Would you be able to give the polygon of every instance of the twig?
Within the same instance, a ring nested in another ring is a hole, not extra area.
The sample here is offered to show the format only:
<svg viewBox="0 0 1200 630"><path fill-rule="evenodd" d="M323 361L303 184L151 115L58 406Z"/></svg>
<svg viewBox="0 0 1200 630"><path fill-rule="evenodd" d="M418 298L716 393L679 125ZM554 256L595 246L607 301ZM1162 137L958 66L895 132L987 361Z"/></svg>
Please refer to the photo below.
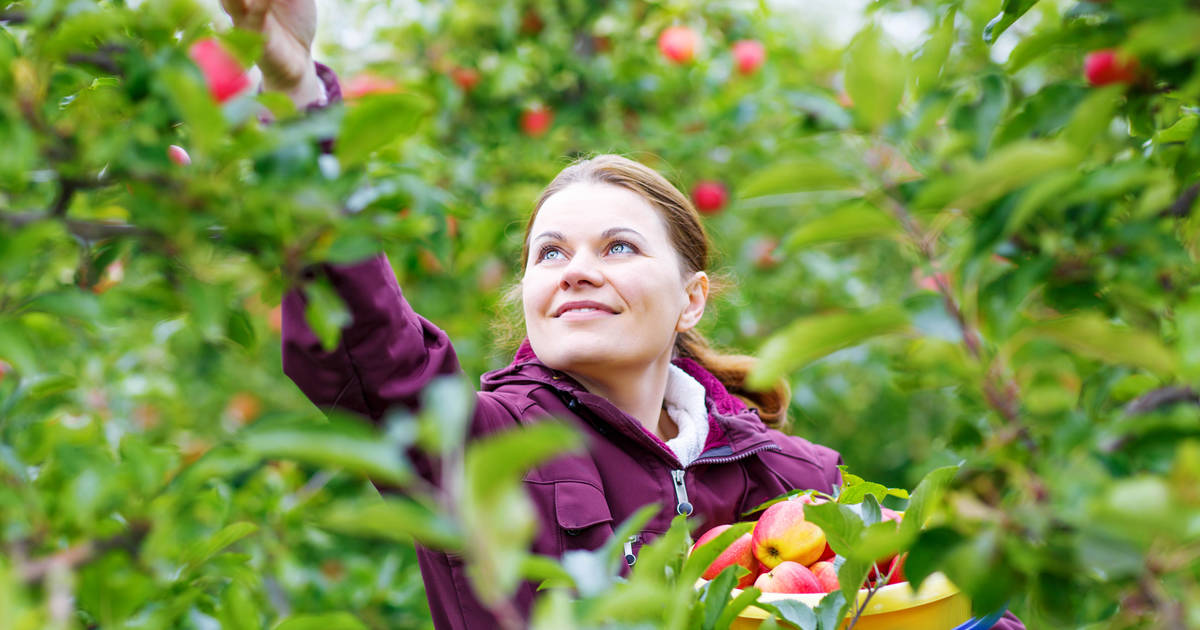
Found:
<svg viewBox="0 0 1200 630"><path fill-rule="evenodd" d="M17 11L0 11L0 22L7 22L11 24L22 24L28 21L27 14L22 11Z"/></svg>
<svg viewBox="0 0 1200 630"><path fill-rule="evenodd" d="M1163 407L1180 403L1188 403L1200 406L1200 394L1187 386L1170 386L1153 390L1136 398L1125 407L1124 411L1126 415L1139 415L1151 412Z"/></svg>
<svg viewBox="0 0 1200 630"><path fill-rule="evenodd" d="M934 247L935 238L925 234L904 205L890 194L891 186L885 182L883 196L893 215L901 224L923 258L934 272L933 277L946 309L958 326L963 338L963 342L972 358L983 361L983 349L978 331L967 319L953 295L947 279L939 272ZM1016 438L1021 439L1023 445L1031 451L1036 450L1036 445L1025 426L1020 421L1019 394L1016 384L1009 378L1005 377L1001 368L994 363L988 370L982 388L987 403L1001 416L1012 431L1006 442Z"/></svg>
<svg viewBox="0 0 1200 630"><path fill-rule="evenodd" d="M51 211L45 212L0 213L0 223L4 223L13 228L18 229L35 222L49 220L61 220L66 226L68 231L75 236L86 241L94 241L123 236L157 236L156 232L130 224L122 223L111 223L73 219L65 219Z"/></svg>
<svg viewBox="0 0 1200 630"><path fill-rule="evenodd" d="M1195 183L1189 187L1169 206L1161 212L1159 216L1181 218L1188 216L1191 212L1192 208L1200 194L1200 183Z"/></svg>
<svg viewBox="0 0 1200 630"><path fill-rule="evenodd" d="M11 554L16 561L16 572L19 579L28 582L40 581L58 569L65 568L70 569L86 564L94 558L109 550L120 548L135 552L149 531L148 526L138 525L129 531L100 541L87 541L47 556L28 561L24 560L23 545L15 545Z"/></svg>

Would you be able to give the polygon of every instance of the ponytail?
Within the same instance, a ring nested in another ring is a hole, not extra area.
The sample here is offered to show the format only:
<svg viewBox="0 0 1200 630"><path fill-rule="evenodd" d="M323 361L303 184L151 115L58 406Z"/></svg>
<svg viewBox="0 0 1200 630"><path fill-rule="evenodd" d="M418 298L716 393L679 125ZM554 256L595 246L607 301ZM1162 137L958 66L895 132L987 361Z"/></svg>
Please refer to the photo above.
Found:
<svg viewBox="0 0 1200 630"><path fill-rule="evenodd" d="M787 424L787 409L790 398L790 388L785 379L779 379L771 389L760 391L748 389L745 383L746 377L759 360L751 356L736 354L723 354L713 349L700 333L693 329L678 334L675 345L679 356L693 359L720 381L730 393L758 411L760 418L767 427L782 430Z"/></svg>

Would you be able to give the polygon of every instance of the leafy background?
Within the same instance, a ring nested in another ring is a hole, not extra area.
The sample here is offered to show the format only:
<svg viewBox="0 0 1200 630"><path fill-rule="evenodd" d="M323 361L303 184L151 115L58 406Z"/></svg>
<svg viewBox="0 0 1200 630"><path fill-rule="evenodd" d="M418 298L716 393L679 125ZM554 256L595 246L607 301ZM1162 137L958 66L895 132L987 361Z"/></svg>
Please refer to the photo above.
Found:
<svg viewBox="0 0 1200 630"><path fill-rule="evenodd" d="M347 90L366 72L395 86L313 116L298 116L279 95L249 93L218 105L186 50L221 24L211 3L39 0L0 7L0 539L0 625L7 627L425 627L429 619L410 537L490 558L499 583L564 573L521 560L519 537L473 544L471 523L490 514L470 498L482 478L508 475L511 490L549 436L529 436L530 460L505 464L491 451L459 453L474 471L455 492L423 491L380 502L366 478L411 482L397 447L415 441L454 453L453 404L373 433L349 419L327 422L280 373L277 306L285 289L311 261L350 261L383 247L412 303L453 337L470 382L510 357L493 323L513 319L501 296L514 278L522 222L541 187L577 154L621 152L657 168L687 191L702 179L724 182L732 201L706 220L729 283L703 325L718 344L764 357L758 379L784 375L792 383L791 431L840 450L854 473L887 486L913 488L928 470L960 465L911 553L950 575L981 606L1006 602L1033 627L1195 627L1200 625L1200 444L1195 381L1200 374L1200 300L1195 293L1200 7L1193 1L882 0L828 28L787 4L660 2L341 3L324 24L317 56L338 71ZM574 607L556 593L538 613L546 628L655 622L663 606L617 583L579 584L605 567L577 557L566 573L585 597ZM683 536L660 544L662 560L640 562L646 592L672 600L672 624L703 624L705 610L674 570ZM1139 61L1138 81L1091 87L1081 73L1087 53L1114 46ZM703 40L694 62L676 65L658 54L656 37L673 23L690 26ZM313 325L332 340L345 319L335 295L311 284ZM739 38L764 42L768 62L749 77L736 72L729 48ZM534 138L521 131L520 113L539 104L555 112L550 131ZM221 30L218 36L248 64L261 44L252 35ZM166 157L168 144L185 146L193 163L181 168ZM479 72L471 90L454 81L460 67ZM319 139L339 136L335 154L321 156ZM279 120L258 124L263 107Z"/></svg>

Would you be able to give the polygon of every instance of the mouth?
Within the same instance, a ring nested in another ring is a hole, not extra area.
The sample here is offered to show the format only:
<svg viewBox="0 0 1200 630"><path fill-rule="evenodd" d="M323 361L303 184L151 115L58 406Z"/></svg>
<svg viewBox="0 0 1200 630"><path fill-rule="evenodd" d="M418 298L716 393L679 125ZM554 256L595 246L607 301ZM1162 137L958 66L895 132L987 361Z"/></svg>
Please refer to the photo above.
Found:
<svg viewBox="0 0 1200 630"><path fill-rule="evenodd" d="M601 303L589 301L579 301L577 302L569 302L559 307L553 316L557 318L565 315L580 316L591 314L616 314L615 310Z"/></svg>

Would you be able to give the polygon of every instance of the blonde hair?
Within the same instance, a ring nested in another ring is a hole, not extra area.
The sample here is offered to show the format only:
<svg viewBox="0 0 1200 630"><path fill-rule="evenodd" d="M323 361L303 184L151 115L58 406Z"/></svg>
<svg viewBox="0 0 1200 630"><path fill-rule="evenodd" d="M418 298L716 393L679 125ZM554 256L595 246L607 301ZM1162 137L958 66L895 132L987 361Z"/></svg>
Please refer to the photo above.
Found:
<svg viewBox="0 0 1200 630"><path fill-rule="evenodd" d="M669 238L680 259L685 274L709 270L710 242L691 200L655 170L638 162L616 154L603 154L588 158L580 158L566 167L547 185L538 198L525 227L522 246L521 271L523 276L529 256L529 236L536 216L548 198L574 183L600 183L616 185L631 191L645 199L659 212L667 227ZM700 332L694 328L678 334L675 344L675 355L695 360L721 382L729 392L757 410L761 419L769 427L780 428L785 425L790 392L787 382L781 378L773 387L761 392L746 387L745 378L757 361L754 357L737 354L725 354L713 348ZM505 296L505 303L514 304L520 300L520 285L516 284Z"/></svg>

